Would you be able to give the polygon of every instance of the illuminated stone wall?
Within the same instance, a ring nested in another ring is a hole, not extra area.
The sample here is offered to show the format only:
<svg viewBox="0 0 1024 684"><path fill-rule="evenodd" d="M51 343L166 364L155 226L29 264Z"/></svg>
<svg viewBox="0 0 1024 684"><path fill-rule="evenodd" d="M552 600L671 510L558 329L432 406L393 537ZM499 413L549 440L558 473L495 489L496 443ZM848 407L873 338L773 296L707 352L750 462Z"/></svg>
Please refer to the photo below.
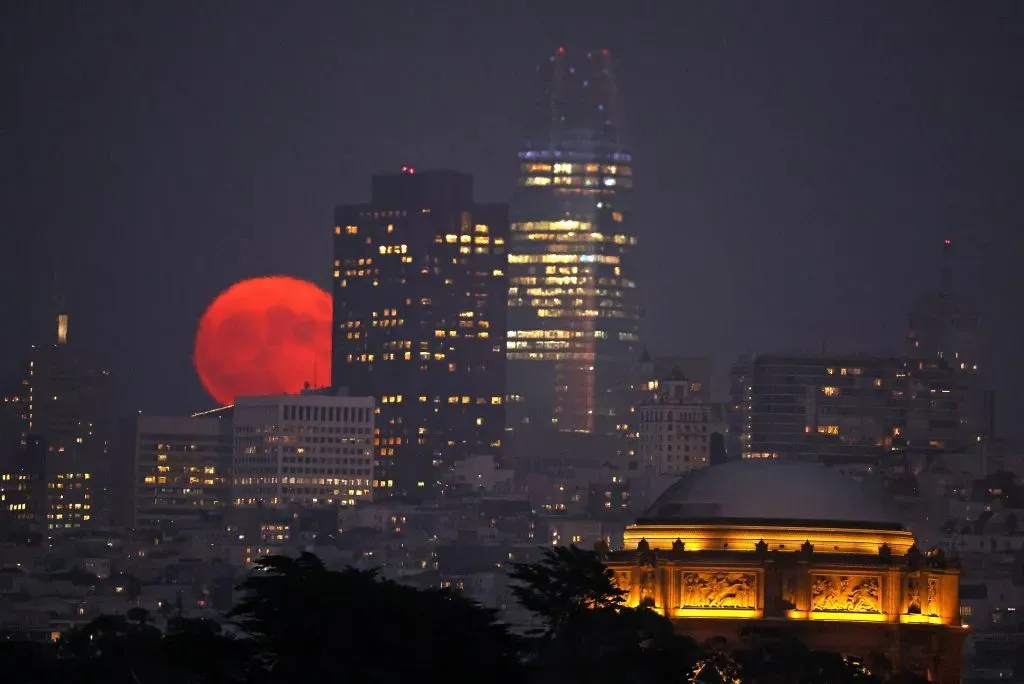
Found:
<svg viewBox="0 0 1024 684"><path fill-rule="evenodd" d="M921 553L913 544L913 536L904 530L797 526L703 524L699 525L636 525L626 529L627 551L606 554L605 562L627 593L628 606L646 604L675 621L679 630L699 640L718 636L741 642L745 630L755 625L776 629L786 625L809 646L861 656L882 652L890 661L941 682L958 680L961 647L966 631L959 622L958 571L938 552Z"/></svg>

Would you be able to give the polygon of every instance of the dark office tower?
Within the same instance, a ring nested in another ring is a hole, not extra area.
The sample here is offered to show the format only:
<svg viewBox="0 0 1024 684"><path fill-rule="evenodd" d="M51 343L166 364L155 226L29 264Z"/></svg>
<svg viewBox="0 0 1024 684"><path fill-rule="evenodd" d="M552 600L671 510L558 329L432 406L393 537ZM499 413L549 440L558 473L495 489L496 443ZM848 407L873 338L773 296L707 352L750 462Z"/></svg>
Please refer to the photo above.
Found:
<svg viewBox="0 0 1024 684"><path fill-rule="evenodd" d="M912 308L908 320L909 355L917 357L942 358L955 373L955 393L961 408L961 422L965 441L979 442L989 435L991 419L989 413L990 399L984 389L979 359L979 314L955 292L953 282L953 249L951 240L943 240L941 277L938 288L919 297Z"/></svg>
<svg viewBox="0 0 1024 684"><path fill-rule="evenodd" d="M25 437L34 435L43 438L47 448L45 469L53 503L49 516L51 530L68 530L90 522L107 523L111 504L109 456L112 431L112 377L109 369L69 337L67 313L56 316L56 335L50 344L34 346L25 364L20 392Z"/></svg>
<svg viewBox="0 0 1024 684"><path fill-rule="evenodd" d="M736 437L730 458L788 459L822 461L827 463L874 462L902 453L933 453L960 450L959 405L953 392L954 372L941 358L899 358L864 356L759 355L740 359L732 368L732 394L728 419L730 436Z"/></svg>
<svg viewBox="0 0 1024 684"><path fill-rule="evenodd" d="M639 309L636 302L632 255L637 239L631 226L631 157L620 141L616 86L608 50L571 54L560 47L543 68L546 78L545 96L520 158L518 186L511 208L511 245L509 258L508 327L509 427L517 431L529 426L592 434L614 434L629 406L615 401L615 388L628 386L640 352L638 335Z"/></svg>
<svg viewBox="0 0 1024 684"><path fill-rule="evenodd" d="M22 402L21 393L17 379L5 382L0 390L0 470L7 469L21 454L25 430L23 414L25 407Z"/></svg>
<svg viewBox="0 0 1024 684"><path fill-rule="evenodd" d="M473 454L500 454L504 432L506 279L505 273L508 207L496 204L474 204L472 176L452 171L417 172L407 167L400 173L374 176L370 203L336 207L335 218L333 385L348 387L351 394L375 396L378 412L375 423L375 491L380 495L429 494L451 462Z"/></svg>

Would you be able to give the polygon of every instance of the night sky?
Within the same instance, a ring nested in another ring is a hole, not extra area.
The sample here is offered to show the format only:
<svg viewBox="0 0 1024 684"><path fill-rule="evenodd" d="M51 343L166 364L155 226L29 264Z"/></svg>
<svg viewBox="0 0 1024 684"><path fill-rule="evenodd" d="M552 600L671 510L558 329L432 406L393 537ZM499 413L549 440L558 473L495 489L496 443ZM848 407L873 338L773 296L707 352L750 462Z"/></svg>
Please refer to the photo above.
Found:
<svg viewBox="0 0 1024 684"><path fill-rule="evenodd" d="M330 284L333 204L367 200L370 174L402 166L457 168L475 174L479 200L507 201L515 181L517 147L541 85L536 68L557 46L610 48L617 57L626 137L633 149L645 338L652 352L714 356L721 371L717 391L725 390L724 371L736 353L755 351L873 351L902 351L908 307L920 292L938 285L941 239L950 236L959 255L954 285L984 313L985 353L1004 419L1024 409L1024 274L1024 2L824 2L605 2L273 2L267 1L77 2L10 0L0 4L0 279L0 371L11 371L29 343L48 337L54 271L68 300L73 340L103 352L121 379L123 411L181 412L210 406L190 364L197 317L220 290L244 277L284 273Z"/></svg>

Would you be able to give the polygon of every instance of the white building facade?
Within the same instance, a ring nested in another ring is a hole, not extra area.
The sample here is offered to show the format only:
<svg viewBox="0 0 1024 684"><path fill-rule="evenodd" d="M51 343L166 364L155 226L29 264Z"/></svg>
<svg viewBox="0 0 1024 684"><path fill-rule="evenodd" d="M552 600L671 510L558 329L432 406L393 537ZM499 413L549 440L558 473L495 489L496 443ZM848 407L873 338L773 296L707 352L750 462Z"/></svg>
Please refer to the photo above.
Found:
<svg viewBox="0 0 1024 684"><path fill-rule="evenodd" d="M688 380L680 376L661 381L658 394L654 399L638 406L639 460L642 468L665 474L681 474L697 468L707 467L710 463L711 445L711 436L713 429L712 405L690 395Z"/></svg>
<svg viewBox="0 0 1024 684"><path fill-rule="evenodd" d="M374 471L374 401L372 397L337 396L307 391L303 394L237 398L234 409L233 502L238 507L286 508L291 506L314 507L348 505L371 500Z"/></svg>

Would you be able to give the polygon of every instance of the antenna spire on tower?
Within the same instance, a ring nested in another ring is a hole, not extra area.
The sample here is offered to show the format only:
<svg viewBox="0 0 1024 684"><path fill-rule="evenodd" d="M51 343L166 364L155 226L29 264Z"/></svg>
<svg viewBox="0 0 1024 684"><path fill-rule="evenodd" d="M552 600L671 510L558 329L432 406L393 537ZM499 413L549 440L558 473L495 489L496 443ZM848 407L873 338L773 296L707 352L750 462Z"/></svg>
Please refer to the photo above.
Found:
<svg viewBox="0 0 1024 684"><path fill-rule="evenodd" d="M59 271L55 269L53 275L53 289L52 293L53 301L57 322L57 344L66 344L68 336L68 316L63 289L60 283Z"/></svg>
<svg viewBox="0 0 1024 684"><path fill-rule="evenodd" d="M943 244L943 257L941 273L940 292L944 299L952 294L952 265L951 261L952 251L952 244L950 238L945 238Z"/></svg>

